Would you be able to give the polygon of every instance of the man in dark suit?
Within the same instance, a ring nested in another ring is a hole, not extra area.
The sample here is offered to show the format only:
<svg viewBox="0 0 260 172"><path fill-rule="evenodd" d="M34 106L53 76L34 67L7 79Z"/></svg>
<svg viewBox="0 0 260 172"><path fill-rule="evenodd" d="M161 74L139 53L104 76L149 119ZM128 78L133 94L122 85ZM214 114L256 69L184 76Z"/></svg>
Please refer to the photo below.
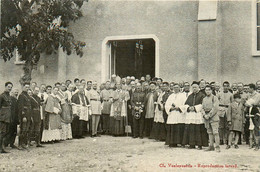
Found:
<svg viewBox="0 0 260 172"><path fill-rule="evenodd" d="M135 91L136 87L136 85L134 81L131 81L130 83L130 87L129 92L130 98L127 103L128 107L127 112L128 125L130 125L132 133L131 134L133 137L133 120L132 109L131 102L132 96Z"/></svg>
<svg viewBox="0 0 260 172"><path fill-rule="evenodd" d="M5 91L0 96L0 153L9 153L5 151L4 146L5 141L6 141L9 128L9 126L11 119L11 98L10 93L12 89L13 85L11 82L7 82L6 84L5 82Z"/></svg>
<svg viewBox="0 0 260 172"><path fill-rule="evenodd" d="M39 87L36 86L33 92L33 95L31 96L32 100L31 102L32 106L32 125L30 129L31 130L30 133L31 139L33 135L35 137L36 147L44 147L40 144L41 138L41 121L42 123L41 118L40 110L41 106L41 100L39 96L38 98L39 91Z"/></svg>
<svg viewBox="0 0 260 172"><path fill-rule="evenodd" d="M18 108L17 101L18 89L15 89L11 94L11 118L9 127L9 131L7 137L7 141L6 139L5 146L6 146L10 145L11 148L18 148L13 144L15 143L15 139L17 134L17 125L19 124L18 115Z"/></svg>
<svg viewBox="0 0 260 172"><path fill-rule="evenodd" d="M22 93L19 95L18 100L18 114L20 125L20 129L19 144L19 148L23 148L26 149L25 145L26 146L28 146L29 132L30 127L32 122L31 118L32 116L32 111L31 98L28 94L28 90L30 89L30 83L24 83Z"/></svg>

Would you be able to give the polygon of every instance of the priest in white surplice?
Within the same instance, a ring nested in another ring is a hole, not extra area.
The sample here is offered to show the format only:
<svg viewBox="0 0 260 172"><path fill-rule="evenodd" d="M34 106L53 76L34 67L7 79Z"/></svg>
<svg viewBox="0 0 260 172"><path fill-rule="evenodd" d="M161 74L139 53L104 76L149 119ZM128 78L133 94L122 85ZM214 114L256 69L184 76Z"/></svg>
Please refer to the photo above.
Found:
<svg viewBox="0 0 260 172"><path fill-rule="evenodd" d="M185 126L183 140L182 145L189 145L189 148L195 148L195 146L198 146L198 149L201 150L203 146L207 147L208 145L208 136L207 131L204 125L204 121L203 116L201 112L202 108L202 101L205 96L203 92L199 90L199 82L194 81L192 84L192 94L189 95L185 103L187 114L186 112Z"/></svg>
<svg viewBox="0 0 260 172"><path fill-rule="evenodd" d="M166 102L165 107L166 112L168 115L167 121L166 125L167 131L166 143L165 144L170 146L171 147L177 147L177 144L182 144L183 137L185 124L186 114L186 109L184 105L186 100L187 99L185 94L181 92L180 91L180 87L178 83L174 84L174 93L170 95Z"/></svg>

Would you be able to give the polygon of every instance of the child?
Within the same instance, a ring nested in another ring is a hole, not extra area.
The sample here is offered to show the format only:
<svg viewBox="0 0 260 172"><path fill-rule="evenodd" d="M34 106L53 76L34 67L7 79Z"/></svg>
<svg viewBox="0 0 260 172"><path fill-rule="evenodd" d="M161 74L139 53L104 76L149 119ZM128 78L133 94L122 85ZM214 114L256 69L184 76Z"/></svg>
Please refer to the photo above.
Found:
<svg viewBox="0 0 260 172"><path fill-rule="evenodd" d="M249 145L250 143L249 147L250 149L253 148L254 143L255 141L255 150L257 151L259 148L259 132L260 120L259 111L257 107L255 106L251 106L253 107L248 107L247 112L247 113L246 117L249 118L249 124L250 138Z"/></svg>
<svg viewBox="0 0 260 172"><path fill-rule="evenodd" d="M233 99L234 97L234 101L229 105L227 113L227 119L230 132L229 134L228 143L226 149L229 149L231 146L232 138L235 137L235 141L234 146L237 150L239 148L238 145L239 136L241 133L244 127L243 128L245 119L244 121L243 105L241 102L241 98L240 94L234 94Z"/></svg>

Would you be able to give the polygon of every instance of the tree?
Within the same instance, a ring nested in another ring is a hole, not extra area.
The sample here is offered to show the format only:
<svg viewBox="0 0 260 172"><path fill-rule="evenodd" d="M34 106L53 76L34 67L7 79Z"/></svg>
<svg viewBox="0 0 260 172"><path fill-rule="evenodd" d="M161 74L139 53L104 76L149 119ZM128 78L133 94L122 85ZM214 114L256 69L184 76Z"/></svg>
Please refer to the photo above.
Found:
<svg viewBox="0 0 260 172"><path fill-rule="evenodd" d="M85 42L78 41L74 39L73 34L66 30L67 28L72 21L75 21L82 16L81 8L85 0L2 0L1 5L1 48L0 52L5 62L10 60L13 56L16 49L17 50L22 60L25 61L24 68L24 75L20 78L20 83L29 82L31 81L31 74L33 69L37 64L43 52L49 55L56 52L60 48L69 55L74 52L82 58L83 54L82 48L85 46Z"/></svg>

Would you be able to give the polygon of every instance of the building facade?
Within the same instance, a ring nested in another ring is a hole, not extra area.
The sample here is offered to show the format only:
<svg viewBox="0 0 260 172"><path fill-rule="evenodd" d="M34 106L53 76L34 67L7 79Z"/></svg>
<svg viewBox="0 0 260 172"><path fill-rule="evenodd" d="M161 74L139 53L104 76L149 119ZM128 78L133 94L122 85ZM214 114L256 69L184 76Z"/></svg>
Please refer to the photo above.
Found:
<svg viewBox="0 0 260 172"><path fill-rule="evenodd" d="M131 75L142 73L142 75L150 73L154 76L161 77L168 81L191 81L200 79L204 79L208 81L217 81L221 82L225 81L250 83L260 79L260 40L258 24L260 25L260 10L256 1L146 1L128 1L124 0L116 1L111 1L91 0L83 5L82 10L84 16L70 26L69 29L74 35L76 39L86 42L82 59L75 54L67 55L61 51L50 56L44 55L41 58L38 66L33 72L33 81L52 84L58 81L63 81L66 79L83 78L87 80L97 80L99 83L108 80L110 75L114 73L124 76L128 73ZM5 81L10 80L17 84L22 71L22 64L15 64L15 57L12 61L5 63L1 61L0 76L0 81Z"/></svg>

